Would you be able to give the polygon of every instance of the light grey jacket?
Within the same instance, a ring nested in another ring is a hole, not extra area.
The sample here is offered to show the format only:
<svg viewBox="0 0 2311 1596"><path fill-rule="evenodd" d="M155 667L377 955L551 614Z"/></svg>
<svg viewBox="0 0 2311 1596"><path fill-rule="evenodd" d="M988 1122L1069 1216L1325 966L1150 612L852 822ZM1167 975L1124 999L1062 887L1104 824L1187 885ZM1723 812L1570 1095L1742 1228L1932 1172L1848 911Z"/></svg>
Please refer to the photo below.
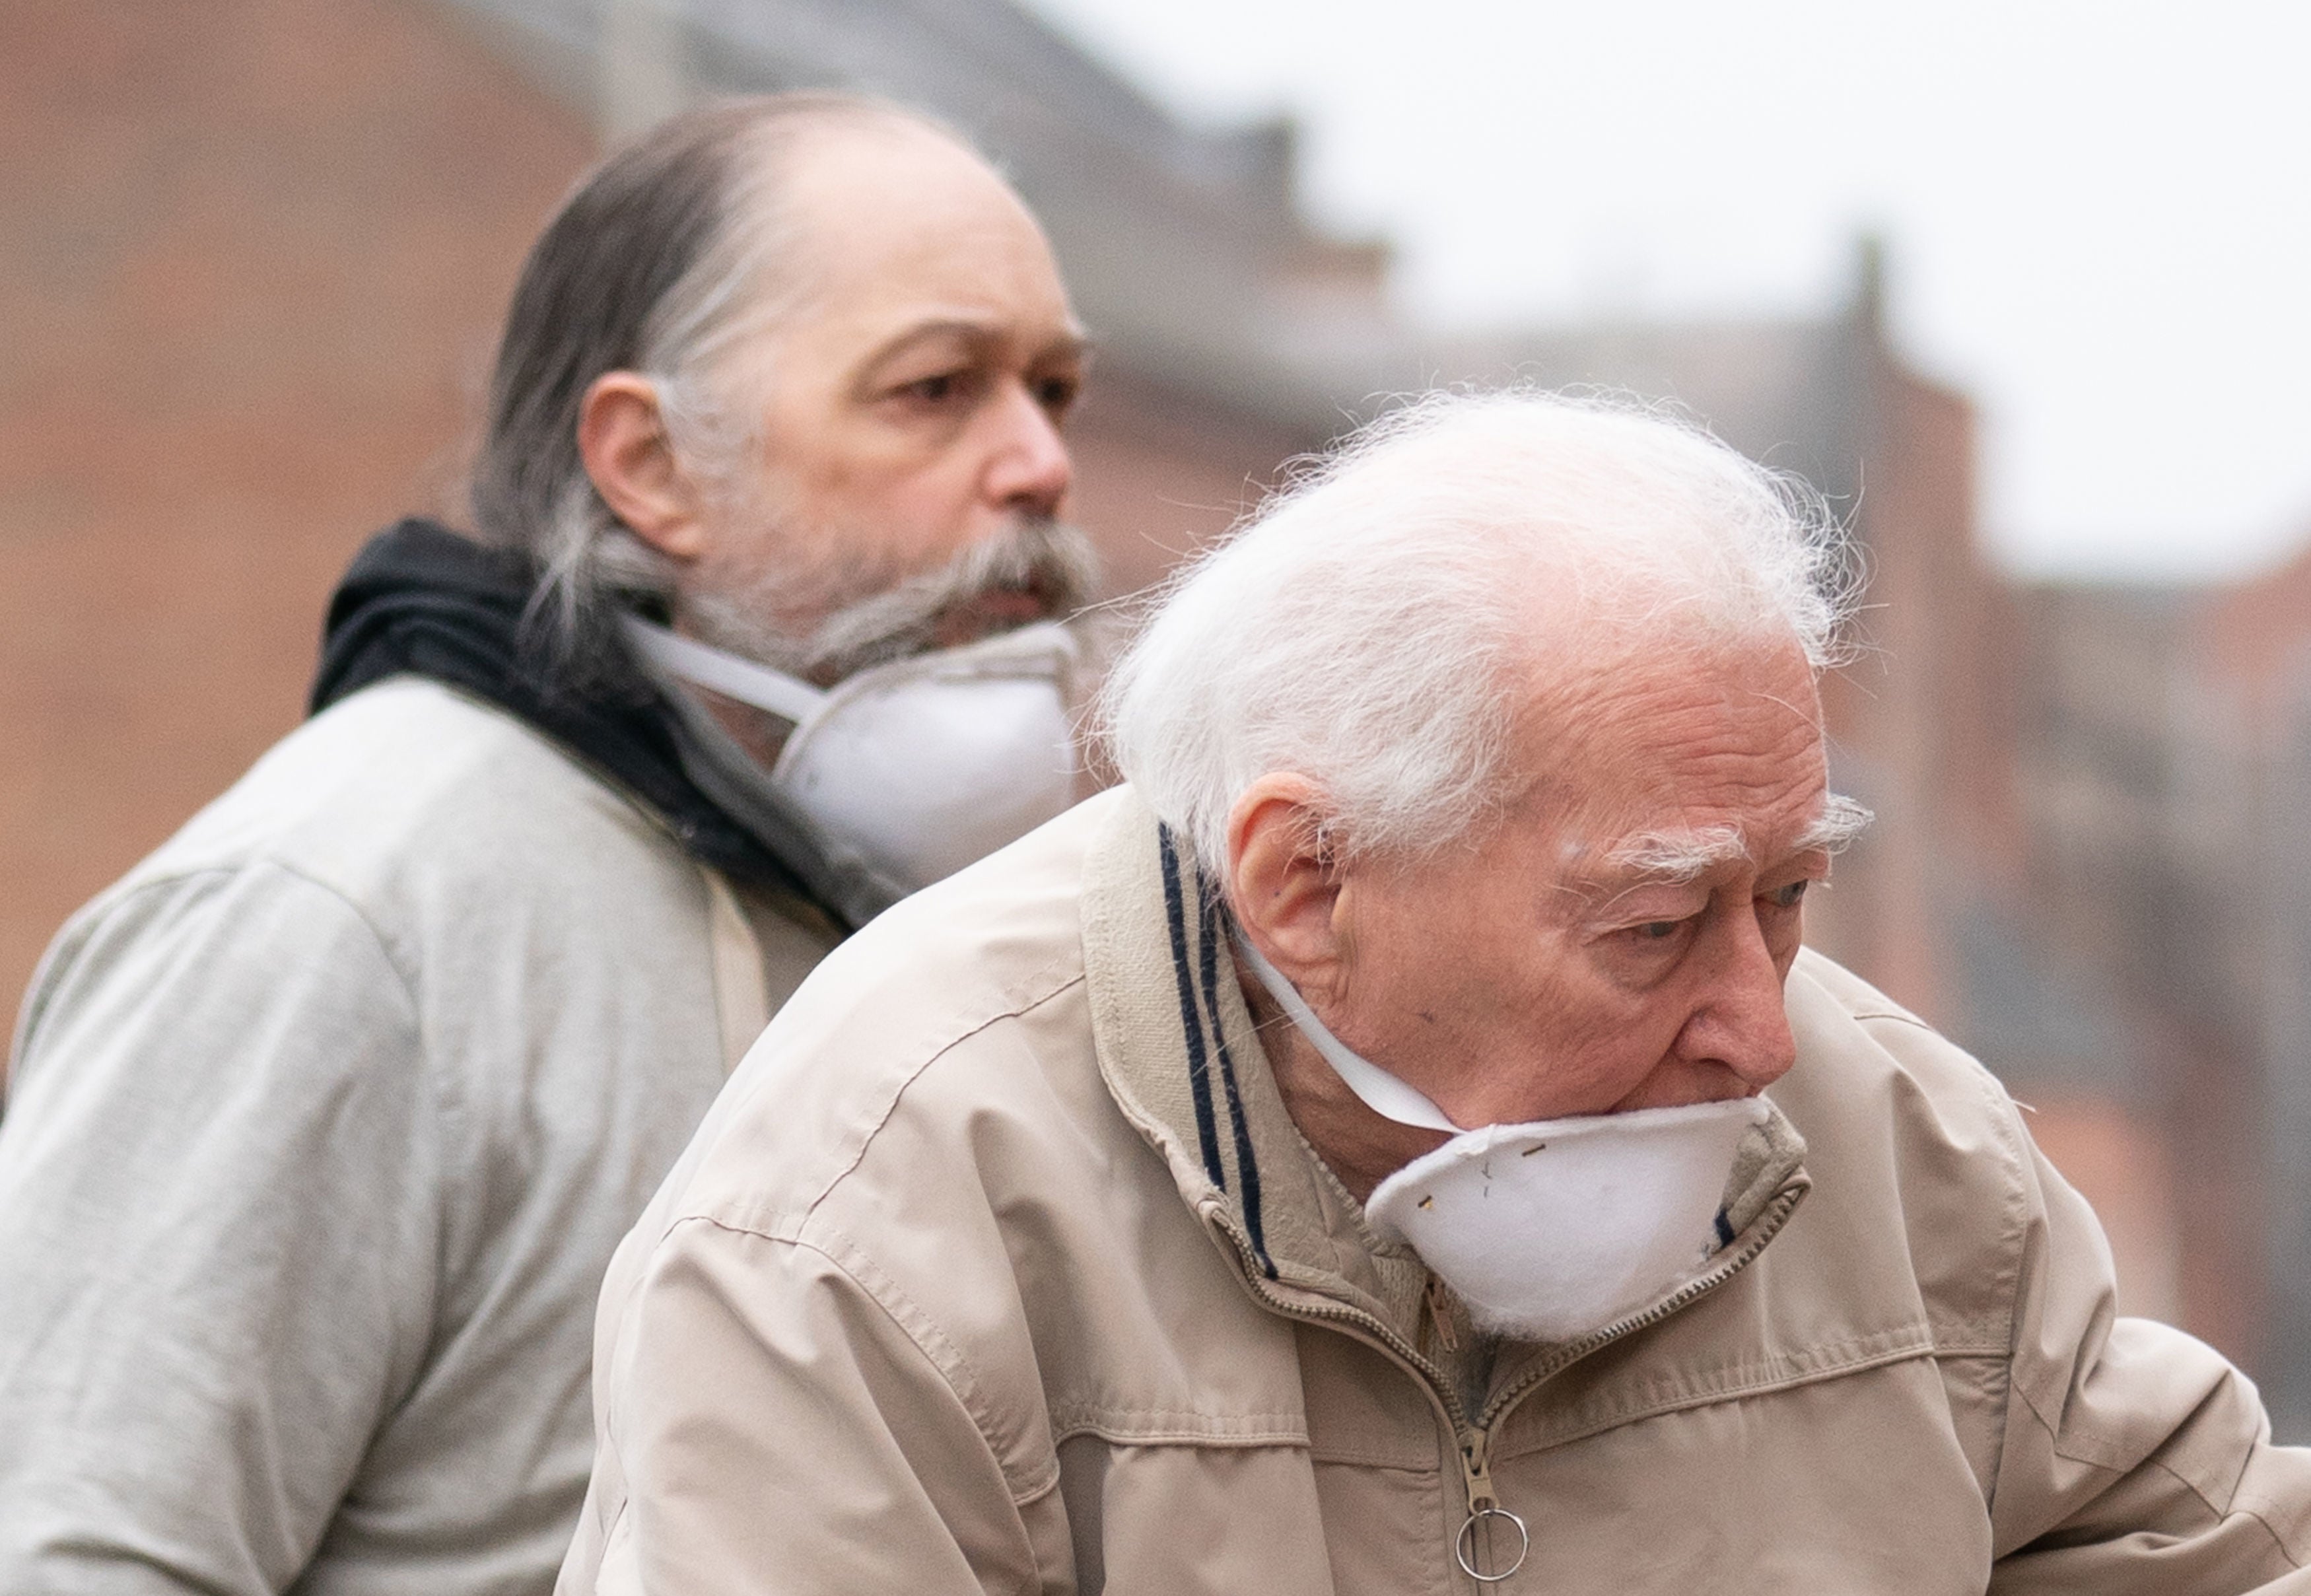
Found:
<svg viewBox="0 0 2311 1596"><path fill-rule="evenodd" d="M25 1002L0 1138L0 1592L283 1592L477 1596L549 1588L585 1488L591 1436L587 1377L591 1310L606 1263L765 1015L832 940L774 912L748 917L723 881L690 862L652 818L519 722L434 684L404 677L363 691L303 727L61 933Z"/></svg>

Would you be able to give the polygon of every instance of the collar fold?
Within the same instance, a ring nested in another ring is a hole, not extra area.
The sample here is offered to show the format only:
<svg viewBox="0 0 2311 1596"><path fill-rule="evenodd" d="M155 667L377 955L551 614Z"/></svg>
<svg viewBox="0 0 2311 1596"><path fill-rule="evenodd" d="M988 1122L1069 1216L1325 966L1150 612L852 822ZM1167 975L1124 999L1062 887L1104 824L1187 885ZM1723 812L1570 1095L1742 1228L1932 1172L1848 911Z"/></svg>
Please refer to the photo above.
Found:
<svg viewBox="0 0 2311 1596"><path fill-rule="evenodd" d="M310 703L313 713L390 675L414 674L445 683L511 714L641 801L691 857L744 885L763 887L805 898L848 926L858 923L862 907L831 889L832 874L805 827L757 802L697 715L685 714L685 702L624 659L581 685L563 677L536 642L528 622L538 598L536 568L519 553L485 546L434 522L409 518L377 536L355 556L330 602Z"/></svg>

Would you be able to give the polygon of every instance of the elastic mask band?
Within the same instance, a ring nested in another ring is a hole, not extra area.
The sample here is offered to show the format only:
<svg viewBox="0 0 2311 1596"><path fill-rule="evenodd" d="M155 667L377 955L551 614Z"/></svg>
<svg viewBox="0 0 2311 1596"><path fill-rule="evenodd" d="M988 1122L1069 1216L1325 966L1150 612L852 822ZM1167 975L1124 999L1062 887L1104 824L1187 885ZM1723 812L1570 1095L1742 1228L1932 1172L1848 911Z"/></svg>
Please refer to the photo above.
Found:
<svg viewBox="0 0 2311 1596"><path fill-rule="evenodd" d="M1400 1124L1459 1135L1464 1131L1423 1094L1345 1047L1321 1022L1301 995L1241 931L1234 941L1259 980L1354 1094L1375 1112Z"/></svg>
<svg viewBox="0 0 2311 1596"><path fill-rule="evenodd" d="M620 617L627 638L639 650L658 665L687 681L800 725L817 712L830 696L825 692L771 667L698 641L633 615Z"/></svg>

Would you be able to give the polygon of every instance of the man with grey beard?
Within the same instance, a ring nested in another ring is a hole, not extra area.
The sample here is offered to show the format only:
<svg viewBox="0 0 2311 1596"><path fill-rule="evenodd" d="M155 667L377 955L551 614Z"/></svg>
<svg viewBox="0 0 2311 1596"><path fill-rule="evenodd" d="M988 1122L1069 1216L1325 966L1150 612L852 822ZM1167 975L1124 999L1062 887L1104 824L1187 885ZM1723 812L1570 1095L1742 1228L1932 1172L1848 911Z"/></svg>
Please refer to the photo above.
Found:
<svg viewBox="0 0 2311 1596"><path fill-rule="evenodd" d="M610 1255L765 1018L840 938L899 897L993 850L1073 800L1068 715L1080 667L1069 618L1094 581L1085 539L1060 520L1070 471L1058 430L1081 380L1084 344L1043 237L1009 188L949 134L886 105L823 94L732 102L678 118L606 162L576 189L535 245L510 308L472 494L474 536L406 520L363 550L332 602L310 720L59 934L17 1028L0 1156L0 1587L12 1592L517 1592L550 1588L585 1488L592 1446L587 1373L596 1295Z"/></svg>

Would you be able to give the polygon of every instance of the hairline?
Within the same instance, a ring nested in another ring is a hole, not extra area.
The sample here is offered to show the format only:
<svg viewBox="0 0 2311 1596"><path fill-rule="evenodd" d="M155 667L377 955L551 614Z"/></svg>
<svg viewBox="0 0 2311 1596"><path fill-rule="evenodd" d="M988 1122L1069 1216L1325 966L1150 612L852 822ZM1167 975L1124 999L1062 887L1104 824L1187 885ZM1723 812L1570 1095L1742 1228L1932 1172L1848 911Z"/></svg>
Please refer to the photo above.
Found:
<svg viewBox="0 0 2311 1596"><path fill-rule="evenodd" d="M1372 423L1301 468L1239 530L1168 583L1152 621L1112 674L1099 710L1113 759L1208 863L1224 866L1230 798L1263 771L1302 770L1334 801L1330 837L1342 856L1412 863L1497 820L1533 772L1513 754L1505 693L1475 684L1534 658L1532 618L1501 593L1504 571L1563 570L1568 594L1652 636L1668 599L1709 598L1682 637L1713 641L1786 632L1816 676L1837 660L1858 576L1848 530L1809 484L1746 459L1686 418L1625 395L1438 391ZM1382 633L1452 668L1351 661L1308 677L1308 637L1360 654ZM1341 564L1344 549L1390 575L1380 584ZM1420 550L1417 572L1391 549Z"/></svg>
<svg viewBox="0 0 2311 1596"><path fill-rule="evenodd" d="M750 418L739 439L722 439L721 458L685 458L684 464L714 473L754 475L761 469L756 426L780 366L774 345L815 310L829 284L829 268L813 258L815 245L838 221L796 202L796 172L812 151L845 139L941 146L985 171L1041 230L1010 180L965 135L934 117L868 96L814 107L789 142L750 152L753 170L731 173L713 248L737 248L743 255L747 301L719 316L707 347L692 352L681 371L661 371L650 351L638 352L637 371L662 391L676 383L702 392L711 411ZM842 378L846 387L913 339L948 331L982 339L994 331L991 324L943 313L897 331L849 363ZM781 228L789 229L795 248L781 276L763 270L777 250L763 242ZM1069 353L1081 355L1090 348L1088 332L1068 307Z"/></svg>

